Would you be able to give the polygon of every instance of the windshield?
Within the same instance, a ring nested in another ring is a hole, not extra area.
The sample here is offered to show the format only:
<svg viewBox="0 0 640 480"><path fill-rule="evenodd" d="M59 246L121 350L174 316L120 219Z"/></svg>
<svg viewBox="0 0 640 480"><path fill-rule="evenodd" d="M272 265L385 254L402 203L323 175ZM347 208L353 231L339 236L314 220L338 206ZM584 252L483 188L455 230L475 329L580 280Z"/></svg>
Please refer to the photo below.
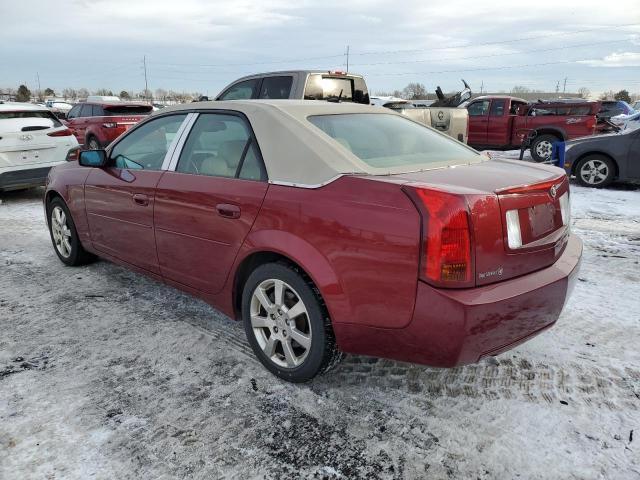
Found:
<svg viewBox="0 0 640 480"><path fill-rule="evenodd" d="M401 116L390 114L373 114L343 114L311 116L307 119L317 127L370 166L376 168L388 168L429 164L461 164L478 161L478 153L454 140Z"/></svg>

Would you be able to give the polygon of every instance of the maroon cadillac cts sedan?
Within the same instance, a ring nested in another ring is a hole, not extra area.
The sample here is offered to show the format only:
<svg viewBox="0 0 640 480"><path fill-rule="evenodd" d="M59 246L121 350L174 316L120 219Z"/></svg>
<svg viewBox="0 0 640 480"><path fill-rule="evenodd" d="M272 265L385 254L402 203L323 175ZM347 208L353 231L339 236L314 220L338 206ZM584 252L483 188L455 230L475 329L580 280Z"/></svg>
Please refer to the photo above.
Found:
<svg viewBox="0 0 640 480"><path fill-rule="evenodd" d="M583 244L570 230L569 182L563 170L554 167L506 160L492 160L438 132L388 110L371 106L310 101L232 101L181 105L154 114L115 140L106 150L83 151L79 158L51 170L45 196L46 216L56 254L65 265L82 265L98 255L202 298L231 317L243 320L248 340L260 361L275 375L293 382L306 381L335 365L344 353L372 355L442 367L466 364L505 351L552 326L560 314L576 278Z"/></svg>

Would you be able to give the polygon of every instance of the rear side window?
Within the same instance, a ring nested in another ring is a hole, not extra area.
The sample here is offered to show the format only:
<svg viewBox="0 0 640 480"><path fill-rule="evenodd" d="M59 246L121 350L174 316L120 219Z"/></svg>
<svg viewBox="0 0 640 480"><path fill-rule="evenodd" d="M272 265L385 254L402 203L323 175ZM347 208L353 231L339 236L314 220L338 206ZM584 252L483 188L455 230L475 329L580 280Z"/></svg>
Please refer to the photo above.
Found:
<svg viewBox="0 0 640 480"><path fill-rule="evenodd" d="M183 173L231 178L236 177L257 180L266 178L247 124L243 119L235 115L221 114L201 114L194 125L184 146L180 156L176 171Z"/></svg>
<svg viewBox="0 0 640 480"><path fill-rule="evenodd" d="M589 115L591 111L591 106L587 105L583 106L576 106L571 108L571 115L581 116L584 115Z"/></svg>
<svg viewBox="0 0 640 480"><path fill-rule="evenodd" d="M462 164L477 160L479 154L447 137L433 131L402 116L390 114L339 114L335 115L321 115L307 117L310 122L360 159L374 168L413 167L433 163L441 163Z"/></svg>
<svg viewBox="0 0 640 480"><path fill-rule="evenodd" d="M293 78L290 76L277 76L275 77L266 77L263 81L260 90L259 98L264 99L289 99Z"/></svg>
<svg viewBox="0 0 640 480"><path fill-rule="evenodd" d="M79 117L88 117L92 116L93 106L94 105L85 104L83 105L82 105Z"/></svg>
<svg viewBox="0 0 640 480"><path fill-rule="evenodd" d="M149 115L152 111L153 106L141 105L111 105L104 107L104 116L118 116L137 115L135 116L144 115Z"/></svg>
<svg viewBox="0 0 640 480"><path fill-rule="evenodd" d="M18 111L16 112L0 112L0 133L6 133L39 130L58 127L63 125L50 111Z"/></svg>
<svg viewBox="0 0 640 480"><path fill-rule="evenodd" d="M233 85L222 94L219 98L219 100L233 100L248 99L255 98L257 91L259 79L250 79Z"/></svg>
<svg viewBox="0 0 640 480"><path fill-rule="evenodd" d="M104 112L102 106L98 105L93 105L92 112L92 116L103 116L104 114Z"/></svg>
<svg viewBox="0 0 640 480"><path fill-rule="evenodd" d="M489 104L490 104L489 100L485 100L481 101L475 102L468 106L468 112L469 116L487 116L489 109Z"/></svg>
<svg viewBox="0 0 640 480"><path fill-rule="evenodd" d="M505 105L506 101L502 99L498 100L493 100L491 104L490 115L491 116L502 116L504 115Z"/></svg>

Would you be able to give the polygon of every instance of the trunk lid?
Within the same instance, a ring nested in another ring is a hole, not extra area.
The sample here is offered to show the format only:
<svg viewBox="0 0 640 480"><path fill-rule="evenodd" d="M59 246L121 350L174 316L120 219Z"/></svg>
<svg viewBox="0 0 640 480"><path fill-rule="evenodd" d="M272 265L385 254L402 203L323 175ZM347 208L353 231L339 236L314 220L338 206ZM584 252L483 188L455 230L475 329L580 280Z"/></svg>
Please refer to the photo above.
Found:
<svg viewBox="0 0 640 480"><path fill-rule="evenodd" d="M474 285L484 285L526 274L549 266L555 262L563 252L569 236L568 180L564 171L555 167L510 160L493 160L477 164L395 175L388 179L413 188L430 188L462 196L468 205L474 271Z"/></svg>
<svg viewBox="0 0 640 480"><path fill-rule="evenodd" d="M0 112L0 167L26 166L54 161L56 149L60 142L59 138L48 136L52 132L58 130L64 125L48 111L26 110L28 111L12 111Z"/></svg>

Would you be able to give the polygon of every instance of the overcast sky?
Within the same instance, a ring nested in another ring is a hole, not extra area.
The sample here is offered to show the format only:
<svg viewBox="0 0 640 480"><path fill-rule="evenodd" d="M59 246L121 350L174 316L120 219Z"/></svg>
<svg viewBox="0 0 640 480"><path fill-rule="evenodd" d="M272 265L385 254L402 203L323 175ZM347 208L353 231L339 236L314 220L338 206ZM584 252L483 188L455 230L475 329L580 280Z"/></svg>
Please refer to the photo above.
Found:
<svg viewBox="0 0 640 480"><path fill-rule="evenodd" d="M410 82L421 82L431 91L439 84L446 92L457 88L464 77L475 91L509 90L515 85L554 91L558 82L570 92L586 86L593 92L624 89L640 93L640 0L504 1L350 0L296 1L116 0L0 0L0 88L16 87L22 82L35 90L39 73L41 85L59 90L65 87L138 91L144 90L143 58L146 54L149 87L213 94L242 74L297 68L344 69L346 45L350 45L349 70L366 75L371 91L400 89Z"/></svg>

